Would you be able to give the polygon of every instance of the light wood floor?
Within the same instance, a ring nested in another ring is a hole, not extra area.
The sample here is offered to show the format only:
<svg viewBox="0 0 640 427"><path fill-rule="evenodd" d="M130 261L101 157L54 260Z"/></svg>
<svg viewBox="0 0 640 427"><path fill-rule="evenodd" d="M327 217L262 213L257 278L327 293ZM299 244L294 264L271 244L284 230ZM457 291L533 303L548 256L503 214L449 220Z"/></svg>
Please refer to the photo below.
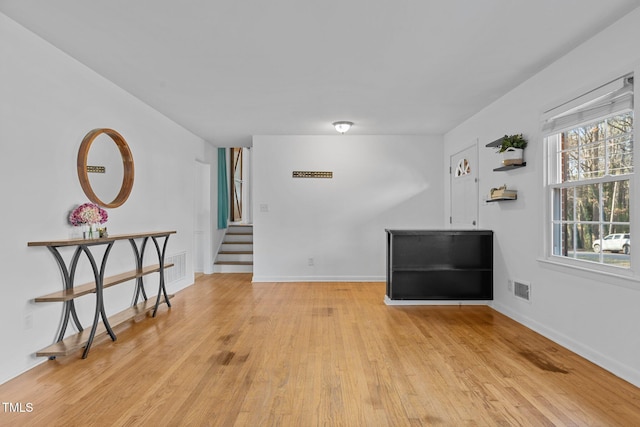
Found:
<svg viewBox="0 0 640 427"><path fill-rule="evenodd" d="M563 425L640 426L640 390L487 307L428 306L394 307L383 305L384 283L250 283L250 274L222 274L199 277L195 285L175 295L172 309L163 307L155 319L149 318L117 328L118 340L96 343L85 361L79 354L49 361L0 387L0 401L33 404L31 413L5 413L0 406L0 425L121 426L422 426Z"/></svg>

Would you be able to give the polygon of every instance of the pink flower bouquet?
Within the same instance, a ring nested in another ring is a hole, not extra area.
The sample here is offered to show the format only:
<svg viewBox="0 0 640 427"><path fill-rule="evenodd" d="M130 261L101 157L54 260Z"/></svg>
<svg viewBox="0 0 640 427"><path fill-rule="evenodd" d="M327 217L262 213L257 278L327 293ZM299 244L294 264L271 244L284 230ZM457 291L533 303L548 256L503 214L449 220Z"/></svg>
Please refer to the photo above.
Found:
<svg viewBox="0 0 640 427"><path fill-rule="evenodd" d="M83 225L102 224L108 221L108 216L107 211L92 203L85 203L75 208L69 215L69 220L72 225L77 226Z"/></svg>

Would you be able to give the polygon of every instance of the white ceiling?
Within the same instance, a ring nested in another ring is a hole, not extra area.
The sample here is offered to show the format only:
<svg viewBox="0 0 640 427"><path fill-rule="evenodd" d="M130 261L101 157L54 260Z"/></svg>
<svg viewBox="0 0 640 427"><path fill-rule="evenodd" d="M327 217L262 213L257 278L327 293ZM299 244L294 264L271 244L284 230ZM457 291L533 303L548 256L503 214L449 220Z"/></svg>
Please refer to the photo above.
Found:
<svg viewBox="0 0 640 427"><path fill-rule="evenodd" d="M249 145L253 134L335 134L330 122L349 119L356 124L350 134L443 134L584 41L640 5L640 0L199 0L120 0L98 1L76 0L0 0L0 11L204 139L220 146Z"/></svg>

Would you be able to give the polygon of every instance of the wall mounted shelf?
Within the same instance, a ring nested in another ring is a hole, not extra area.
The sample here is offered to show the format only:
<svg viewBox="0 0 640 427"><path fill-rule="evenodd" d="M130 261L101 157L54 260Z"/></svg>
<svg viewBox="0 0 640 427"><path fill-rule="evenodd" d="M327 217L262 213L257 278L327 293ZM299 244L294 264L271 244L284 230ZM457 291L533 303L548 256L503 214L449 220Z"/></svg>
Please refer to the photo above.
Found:
<svg viewBox="0 0 640 427"><path fill-rule="evenodd" d="M494 148L500 146L502 143L502 139L503 139L502 137L498 139L487 144L486 147L492 147Z"/></svg>
<svg viewBox="0 0 640 427"><path fill-rule="evenodd" d="M487 199L486 202L491 202L506 201L510 201L517 200L517 196L516 198L503 198Z"/></svg>
<svg viewBox="0 0 640 427"><path fill-rule="evenodd" d="M524 167L526 166L526 162L521 163L523 164L516 164L504 166L493 169L493 171L506 171L515 169L519 168Z"/></svg>

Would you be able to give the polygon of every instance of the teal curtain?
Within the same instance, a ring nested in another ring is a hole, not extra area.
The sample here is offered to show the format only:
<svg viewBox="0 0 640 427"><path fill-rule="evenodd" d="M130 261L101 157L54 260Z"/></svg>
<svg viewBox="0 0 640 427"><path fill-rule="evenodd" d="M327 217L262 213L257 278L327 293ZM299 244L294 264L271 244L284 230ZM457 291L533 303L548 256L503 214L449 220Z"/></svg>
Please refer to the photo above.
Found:
<svg viewBox="0 0 640 427"><path fill-rule="evenodd" d="M218 220L217 229L223 229L227 228L228 217L229 213L229 205L228 182L227 177L226 154L226 148L218 148Z"/></svg>

